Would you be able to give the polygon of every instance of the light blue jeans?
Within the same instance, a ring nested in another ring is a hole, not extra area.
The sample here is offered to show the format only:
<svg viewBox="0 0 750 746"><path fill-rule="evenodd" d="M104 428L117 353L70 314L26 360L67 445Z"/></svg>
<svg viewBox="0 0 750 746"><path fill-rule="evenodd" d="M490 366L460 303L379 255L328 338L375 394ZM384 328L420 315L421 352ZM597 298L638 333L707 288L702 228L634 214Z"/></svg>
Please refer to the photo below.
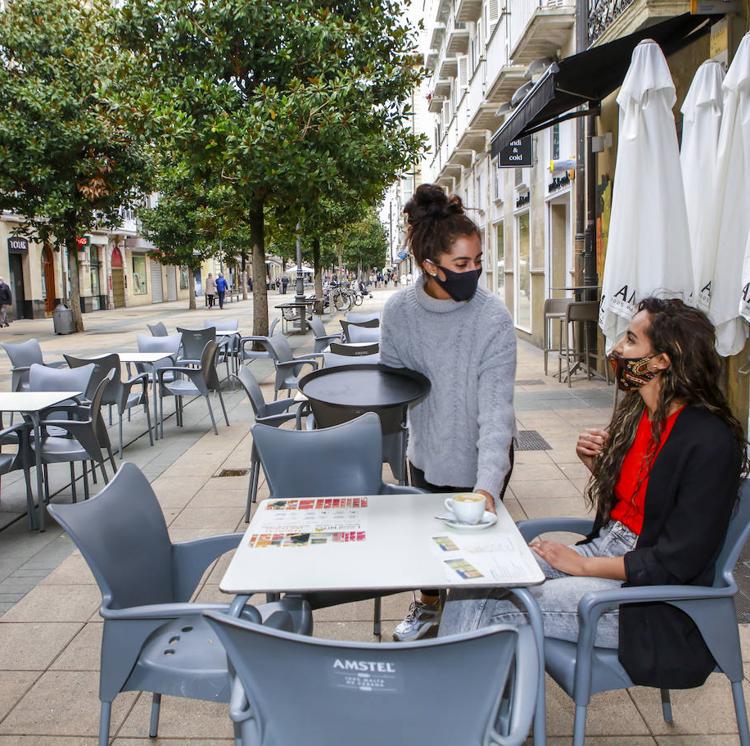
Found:
<svg viewBox="0 0 750 746"><path fill-rule="evenodd" d="M535 598L543 615L545 637L577 642L579 629L577 607L582 596L589 591L606 590L622 586L621 581L600 578L571 576L554 569L535 554L536 559L548 580L540 585L528 589ZM439 632L440 636L469 631L496 624L528 624L526 612L505 589L467 590L451 590L442 615ZM599 535L589 543L571 546L580 555L590 557L619 557L632 550L637 542L637 535L619 522L611 521L601 529ZM618 610L604 613L599 621L595 645L601 647L618 648Z"/></svg>

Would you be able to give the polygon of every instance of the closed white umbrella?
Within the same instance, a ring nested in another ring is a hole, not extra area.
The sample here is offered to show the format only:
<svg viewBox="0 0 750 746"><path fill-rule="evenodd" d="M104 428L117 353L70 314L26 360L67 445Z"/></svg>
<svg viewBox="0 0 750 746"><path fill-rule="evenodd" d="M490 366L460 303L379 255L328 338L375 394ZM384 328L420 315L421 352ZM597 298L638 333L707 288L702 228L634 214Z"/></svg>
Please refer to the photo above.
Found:
<svg viewBox="0 0 750 746"><path fill-rule="evenodd" d="M687 220L677 138L672 108L676 101L675 88L663 53L655 42L647 40L640 43L634 51L630 67L617 98L620 109L619 137L609 236L604 272L599 323L605 336L608 352L624 331L640 300L648 296L688 298L692 294L693 284Z"/></svg>
<svg viewBox="0 0 750 746"><path fill-rule="evenodd" d="M685 194L691 248L696 304L707 310L710 298L708 291L714 270L715 250L702 245L701 234L708 207L713 199L722 111L722 84L724 77L723 67L718 61L708 60L698 68L681 109L683 116L683 130L680 156Z"/></svg>

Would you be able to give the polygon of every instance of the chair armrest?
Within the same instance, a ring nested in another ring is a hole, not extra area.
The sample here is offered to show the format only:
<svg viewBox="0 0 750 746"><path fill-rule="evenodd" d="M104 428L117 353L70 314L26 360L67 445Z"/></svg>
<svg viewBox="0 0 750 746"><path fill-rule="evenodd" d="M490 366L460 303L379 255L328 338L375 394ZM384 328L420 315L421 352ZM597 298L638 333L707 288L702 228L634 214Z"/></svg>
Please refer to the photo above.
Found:
<svg viewBox="0 0 750 746"><path fill-rule="evenodd" d="M526 542L528 542L541 534L551 532L563 532L576 533L586 537L591 531L594 524L593 520L584 518L564 517L559 518L548 518L527 520L518 522L517 527Z"/></svg>
<svg viewBox="0 0 750 746"><path fill-rule="evenodd" d="M92 420L42 420L40 424L42 428L51 427L55 427L66 430L69 433L75 437L77 432L85 432L92 427Z"/></svg>
<svg viewBox="0 0 750 746"><path fill-rule="evenodd" d="M255 422L258 424L263 424L271 426L278 426L292 420L295 420L297 416L296 413L287 413L289 412L272 415L268 415L263 417L256 417Z"/></svg>
<svg viewBox="0 0 750 746"><path fill-rule="evenodd" d="M17 424L0 430L0 439L4 438L13 434L19 436L19 440L25 430L27 433L31 428L31 424L23 421Z"/></svg>
<svg viewBox="0 0 750 746"><path fill-rule="evenodd" d="M65 361L54 361L43 364L47 367L58 369L69 367Z"/></svg>
<svg viewBox="0 0 750 746"><path fill-rule="evenodd" d="M268 349L268 336L242 336L239 340L239 347L243 355L245 352L245 347L247 343L253 343L257 342L262 344Z"/></svg>
<svg viewBox="0 0 750 746"><path fill-rule="evenodd" d="M292 371L298 366L308 365L312 366L314 370L318 370L319 364L313 360L304 360L297 358L293 360L281 362L275 362L276 369L291 369Z"/></svg>
<svg viewBox="0 0 750 746"><path fill-rule="evenodd" d="M408 494L425 494L428 492L423 489L406 485L400 485L387 483L383 483L379 494L387 495Z"/></svg>
<svg viewBox="0 0 750 746"><path fill-rule="evenodd" d="M322 352L320 353L309 353L300 355L293 358L292 362L308 361L312 361L316 359L324 360L326 358Z"/></svg>
<svg viewBox="0 0 750 746"><path fill-rule="evenodd" d="M144 383L147 385L149 381L149 374L145 372L123 381L122 382L123 386L131 387L139 382Z"/></svg>
<svg viewBox="0 0 750 746"><path fill-rule="evenodd" d="M274 415L284 413L293 406L298 406L304 402L304 400L296 400L287 398L274 401L266 404L266 411L269 414L263 416Z"/></svg>
<svg viewBox="0 0 750 746"><path fill-rule="evenodd" d="M223 554L236 548L243 537L242 533L220 535L173 544L172 548L175 570L175 597L181 599L189 599L203 574L211 562Z"/></svg>
<svg viewBox="0 0 750 746"><path fill-rule="evenodd" d="M341 332L336 334L332 334L315 337L315 341L327 341L340 340L343 336Z"/></svg>
<svg viewBox="0 0 750 746"><path fill-rule="evenodd" d="M9 369L12 373L19 372L26 372L30 371L30 366L13 366Z"/></svg>
<svg viewBox="0 0 750 746"><path fill-rule="evenodd" d="M170 603L131 607L123 609L112 609L104 605L100 609L100 614L105 620L118 621L149 620L162 620L166 621L186 616L194 616L209 611L228 613L230 608L229 604L209 603L195 603L185 602L183 603Z"/></svg>

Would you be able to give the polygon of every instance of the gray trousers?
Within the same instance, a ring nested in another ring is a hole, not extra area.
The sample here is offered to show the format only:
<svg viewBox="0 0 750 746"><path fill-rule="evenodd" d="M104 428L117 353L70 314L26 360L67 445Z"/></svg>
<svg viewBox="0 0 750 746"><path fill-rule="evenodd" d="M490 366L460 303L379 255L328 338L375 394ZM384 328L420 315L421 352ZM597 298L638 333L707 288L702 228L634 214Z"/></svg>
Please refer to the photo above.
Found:
<svg viewBox="0 0 750 746"><path fill-rule="evenodd" d="M535 556L547 579L542 585L529 588L542 612L545 637L577 642L579 629L577 607L582 596L589 591L607 590L622 586L621 581L600 578L571 576L554 569L539 557ZM527 614L504 589L468 590L451 590L442 614L439 635L444 636L498 624L511 624L518 625L528 623ZM637 542L637 535L619 522L609 522L594 540L586 544L572 547L579 554L590 557L619 557L632 550ZM604 613L598 625L595 645L601 647L618 648L618 610Z"/></svg>
<svg viewBox="0 0 750 746"><path fill-rule="evenodd" d="M0 325L5 325L7 322L8 324L7 313L10 306L9 304L0 304Z"/></svg>

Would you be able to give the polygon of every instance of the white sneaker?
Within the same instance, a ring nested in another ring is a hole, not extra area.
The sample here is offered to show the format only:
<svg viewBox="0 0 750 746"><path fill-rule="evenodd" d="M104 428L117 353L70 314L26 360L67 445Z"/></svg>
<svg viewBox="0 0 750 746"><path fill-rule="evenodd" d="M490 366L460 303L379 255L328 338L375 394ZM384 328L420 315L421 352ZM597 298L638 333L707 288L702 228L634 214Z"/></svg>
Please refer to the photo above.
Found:
<svg viewBox="0 0 750 746"><path fill-rule="evenodd" d="M411 641L419 639L425 635L431 628L439 625L441 614L441 610L439 602L429 605L416 600L411 603L407 617L394 629L393 636L394 640L399 641Z"/></svg>

